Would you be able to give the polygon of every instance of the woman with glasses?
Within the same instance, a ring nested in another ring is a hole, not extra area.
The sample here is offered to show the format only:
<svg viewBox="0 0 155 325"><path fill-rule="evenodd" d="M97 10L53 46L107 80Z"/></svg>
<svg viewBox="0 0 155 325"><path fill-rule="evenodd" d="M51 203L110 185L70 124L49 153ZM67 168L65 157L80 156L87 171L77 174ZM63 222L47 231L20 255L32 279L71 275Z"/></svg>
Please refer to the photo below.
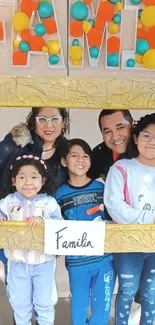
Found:
<svg viewBox="0 0 155 325"><path fill-rule="evenodd" d="M134 125L131 140L128 145L124 159L118 161L111 167L107 177L105 187L104 202L108 211L114 222L122 224L155 224L155 113L143 117ZM144 325L148 324L153 325L155 318L155 253L151 253L148 248L148 253L120 253L114 254L114 260L118 276L119 286L119 290L116 298L115 313L115 325L127 325L129 317L131 305L138 289L140 293L141 313L140 325ZM137 251L138 249L138 240L137 242Z"/></svg>
<svg viewBox="0 0 155 325"><path fill-rule="evenodd" d="M63 108L47 108L49 107L41 108L43 107L35 108L33 107L30 113L27 118L26 123L21 123L15 126L5 138L0 143L0 199L5 198L7 191L4 185L7 182L4 182L7 176L8 172L13 160L16 155L22 155L28 153L32 153L37 155L41 157L45 161L53 176L55 185L55 190L61 186L65 181L67 177L67 173L66 169L61 164L61 156L60 152L65 145L66 140L65 135L69 129L69 121L67 109ZM5 274L7 274L7 260L4 254L4 250L0 249L0 259L3 263L5 268ZM53 293L53 298L56 302L57 298L56 289Z"/></svg>
<svg viewBox="0 0 155 325"><path fill-rule="evenodd" d="M66 177L66 171L61 164L60 149L64 144L66 140L64 136L67 132L69 128L69 124L68 113L65 108L50 108L46 107L35 108L33 107L30 113L27 118L26 123L22 123L15 126L5 138L0 143L0 198L5 197L5 189L3 183L3 181L11 164L11 162L16 155L22 155L28 153L34 153L40 156L44 160L46 160L46 163L49 167L55 179L55 187L56 189L65 181Z"/></svg>

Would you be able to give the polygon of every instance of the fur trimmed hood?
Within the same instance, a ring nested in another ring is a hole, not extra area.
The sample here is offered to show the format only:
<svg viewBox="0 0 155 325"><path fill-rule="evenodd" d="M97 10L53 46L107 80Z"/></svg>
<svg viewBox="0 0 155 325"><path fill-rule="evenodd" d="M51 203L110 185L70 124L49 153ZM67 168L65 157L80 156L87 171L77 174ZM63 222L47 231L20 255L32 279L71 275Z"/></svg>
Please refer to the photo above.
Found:
<svg viewBox="0 0 155 325"><path fill-rule="evenodd" d="M17 125L12 128L10 132L12 136L13 141L15 142L17 146L21 146L23 149L27 144L31 143L31 144L33 143L32 136L25 123L21 123Z"/></svg>
<svg viewBox="0 0 155 325"><path fill-rule="evenodd" d="M1 184L0 189L0 199L5 197L8 193L6 181L8 176L10 172L10 166L12 162L15 157L30 153L34 154L41 157L43 149L42 147L42 143L40 138L37 134L35 130L29 131L27 127L26 123L20 123L12 128L11 130L0 143L0 180ZM54 156L54 159L49 159L48 163L50 164L50 169L52 174L56 189L60 187L66 180L67 176L67 170L61 164L60 155L57 149Z"/></svg>

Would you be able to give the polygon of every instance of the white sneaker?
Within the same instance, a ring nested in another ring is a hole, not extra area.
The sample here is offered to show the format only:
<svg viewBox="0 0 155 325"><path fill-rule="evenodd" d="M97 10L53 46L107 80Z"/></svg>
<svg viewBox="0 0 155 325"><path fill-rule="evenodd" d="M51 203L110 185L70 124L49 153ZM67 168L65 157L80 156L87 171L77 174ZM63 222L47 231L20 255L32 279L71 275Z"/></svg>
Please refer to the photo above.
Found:
<svg viewBox="0 0 155 325"><path fill-rule="evenodd" d="M139 325L140 321L141 311L141 306L140 304L136 304L135 306L138 305L137 306L136 310L132 311L131 311L128 322L128 325Z"/></svg>

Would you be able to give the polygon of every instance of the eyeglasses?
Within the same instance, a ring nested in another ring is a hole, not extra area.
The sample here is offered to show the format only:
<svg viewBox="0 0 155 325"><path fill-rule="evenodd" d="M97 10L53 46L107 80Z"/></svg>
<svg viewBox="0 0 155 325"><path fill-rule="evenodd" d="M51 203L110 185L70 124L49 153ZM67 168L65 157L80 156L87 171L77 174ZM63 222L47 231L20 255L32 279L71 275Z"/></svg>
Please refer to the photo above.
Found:
<svg viewBox="0 0 155 325"><path fill-rule="evenodd" d="M42 125L43 126L47 124L49 122L53 125L59 124L62 119L63 118L59 115L57 115L49 118L42 116L35 117L36 120L38 124Z"/></svg>
<svg viewBox="0 0 155 325"><path fill-rule="evenodd" d="M141 138L144 142L150 142L153 138L155 141L155 135L153 135L147 132L143 131L139 133L139 134Z"/></svg>

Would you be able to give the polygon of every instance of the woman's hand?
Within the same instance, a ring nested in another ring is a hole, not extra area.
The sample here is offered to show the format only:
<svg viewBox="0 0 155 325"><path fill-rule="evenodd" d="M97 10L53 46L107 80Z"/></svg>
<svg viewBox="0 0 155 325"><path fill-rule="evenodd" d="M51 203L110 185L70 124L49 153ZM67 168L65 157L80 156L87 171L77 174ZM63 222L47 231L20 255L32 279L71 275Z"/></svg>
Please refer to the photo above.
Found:
<svg viewBox="0 0 155 325"><path fill-rule="evenodd" d="M7 220L3 217L1 215L0 218L0 224L1 224L5 221Z"/></svg>
<svg viewBox="0 0 155 325"><path fill-rule="evenodd" d="M37 226L43 222L43 221L42 217L38 217L40 216L36 217L34 216L26 222L28 222L28 224L29 228L33 228Z"/></svg>

